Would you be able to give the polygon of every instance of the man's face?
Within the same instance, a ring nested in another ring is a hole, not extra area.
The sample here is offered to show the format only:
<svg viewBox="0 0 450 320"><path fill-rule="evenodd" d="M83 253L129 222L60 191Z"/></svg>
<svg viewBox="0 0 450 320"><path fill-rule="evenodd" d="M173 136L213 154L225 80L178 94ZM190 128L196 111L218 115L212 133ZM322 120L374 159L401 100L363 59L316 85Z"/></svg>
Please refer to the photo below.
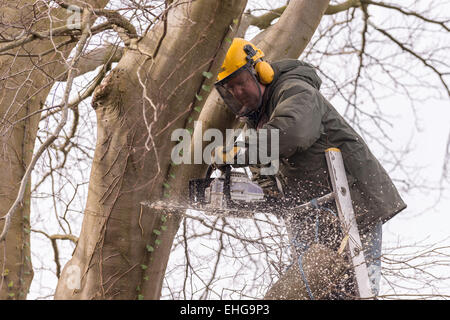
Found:
<svg viewBox="0 0 450 320"><path fill-rule="evenodd" d="M245 69L233 78L228 81L223 87L243 106L239 106L241 110L232 110L239 116L243 116L249 113L258 109L265 87L259 83L255 77L251 74L249 70Z"/></svg>

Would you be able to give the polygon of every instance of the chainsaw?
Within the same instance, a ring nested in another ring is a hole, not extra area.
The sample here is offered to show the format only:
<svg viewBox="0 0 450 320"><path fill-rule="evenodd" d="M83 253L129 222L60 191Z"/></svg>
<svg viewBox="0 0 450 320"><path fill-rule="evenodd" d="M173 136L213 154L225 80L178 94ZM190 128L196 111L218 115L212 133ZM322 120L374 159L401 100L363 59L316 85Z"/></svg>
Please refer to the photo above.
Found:
<svg viewBox="0 0 450 320"><path fill-rule="evenodd" d="M213 171L213 167L209 166L204 179L193 179L189 181L189 196L190 204L199 208L226 209L251 209L251 206L264 201L264 193L262 188L251 181L245 172L233 171L231 165L226 165L220 169L221 175L215 178L211 177Z"/></svg>
<svg viewBox="0 0 450 320"><path fill-rule="evenodd" d="M257 184L253 182L245 172L234 170L234 166L227 164L219 168L220 174L218 177L211 177L214 171L214 167L210 165L207 170L205 178L190 179L189 184L189 204L174 203L166 200L153 202L145 201L140 203L153 209L171 212L190 210L201 211L208 215L221 216L227 216L243 218L251 218L257 213L270 214L275 210L280 211L280 206L273 202L269 203L266 198L263 189ZM285 209L298 211L309 210L314 207L314 203L309 202L305 204ZM332 196L328 195L315 199L317 204L321 204L332 200ZM236 166L236 168L242 168L242 166Z"/></svg>

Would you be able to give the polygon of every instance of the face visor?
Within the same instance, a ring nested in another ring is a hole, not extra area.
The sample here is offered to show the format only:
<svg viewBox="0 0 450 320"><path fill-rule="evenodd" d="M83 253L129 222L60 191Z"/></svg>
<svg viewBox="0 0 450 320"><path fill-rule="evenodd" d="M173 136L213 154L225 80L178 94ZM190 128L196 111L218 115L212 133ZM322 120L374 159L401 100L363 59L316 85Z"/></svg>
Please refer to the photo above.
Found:
<svg viewBox="0 0 450 320"><path fill-rule="evenodd" d="M233 113L239 117L246 117L259 109L262 99L261 89L258 81L254 73L251 69L252 68L250 64L246 64L219 82L215 83L216 88L226 105ZM257 87L258 96L256 104L255 104L254 100L241 94L238 98L236 92L246 91L251 86Z"/></svg>

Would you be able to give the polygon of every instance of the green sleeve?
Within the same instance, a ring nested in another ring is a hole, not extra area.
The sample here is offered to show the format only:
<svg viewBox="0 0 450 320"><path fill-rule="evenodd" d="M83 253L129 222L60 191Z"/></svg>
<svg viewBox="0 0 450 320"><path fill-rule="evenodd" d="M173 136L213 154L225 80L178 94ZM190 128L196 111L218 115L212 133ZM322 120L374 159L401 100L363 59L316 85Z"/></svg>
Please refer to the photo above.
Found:
<svg viewBox="0 0 450 320"><path fill-rule="evenodd" d="M321 123L322 115L320 105L321 101L319 92L317 90L300 80L293 80L283 85L274 100L276 105L270 119L262 128L279 130L279 150L280 158L285 158L290 156L299 151L303 151L307 149L320 137L322 124Z"/></svg>

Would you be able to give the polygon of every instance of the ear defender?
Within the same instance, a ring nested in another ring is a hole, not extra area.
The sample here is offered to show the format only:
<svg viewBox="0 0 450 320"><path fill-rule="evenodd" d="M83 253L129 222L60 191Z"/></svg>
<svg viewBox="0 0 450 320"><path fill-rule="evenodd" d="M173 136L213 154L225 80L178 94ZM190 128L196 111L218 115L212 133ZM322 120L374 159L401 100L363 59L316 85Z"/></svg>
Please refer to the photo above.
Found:
<svg viewBox="0 0 450 320"><path fill-rule="evenodd" d="M260 59L259 60L255 66L255 71L257 72L259 79L262 84L269 84L273 81L274 75L274 71L270 64L267 62Z"/></svg>
<svg viewBox="0 0 450 320"><path fill-rule="evenodd" d="M250 44L246 44L243 49L247 55L246 60L252 63L255 63L254 67L259 79L262 84L269 84L273 81L274 75L274 71L268 62L264 61L261 59L264 55L260 49L255 50Z"/></svg>

